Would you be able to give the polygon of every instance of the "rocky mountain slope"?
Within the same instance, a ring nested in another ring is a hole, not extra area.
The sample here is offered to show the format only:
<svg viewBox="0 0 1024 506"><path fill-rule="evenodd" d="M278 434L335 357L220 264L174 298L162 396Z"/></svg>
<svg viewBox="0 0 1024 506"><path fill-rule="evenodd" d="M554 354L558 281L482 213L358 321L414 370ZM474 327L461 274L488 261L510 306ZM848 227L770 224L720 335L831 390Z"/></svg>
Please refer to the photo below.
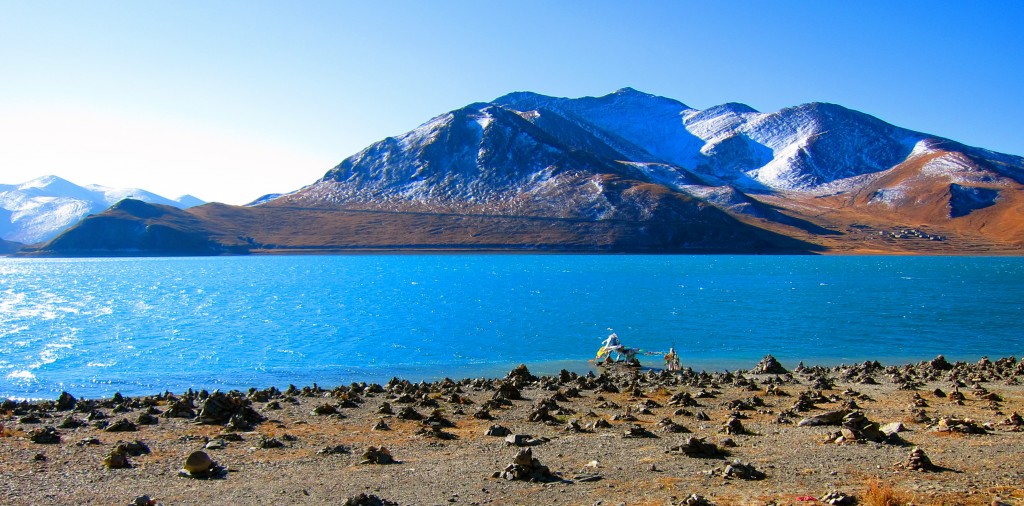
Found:
<svg viewBox="0 0 1024 506"><path fill-rule="evenodd" d="M45 176L24 183L13 185L0 184L0 239L28 244L46 241L78 222L87 215L101 212L117 202L128 197L148 202L185 208L205 203L189 194L174 201L141 189L121 189L94 185L80 186L55 176Z"/></svg>
<svg viewBox="0 0 1024 506"><path fill-rule="evenodd" d="M833 104L811 103L765 114L735 102L698 111L677 101L626 88L602 97L571 99L520 92L446 113L405 134L383 140L346 159L308 187L244 208L216 205L198 207L183 213L200 221L204 236L225 248L270 251L344 250L353 248L494 249L679 252L694 251L1020 253L1024 244L1024 158L966 146L946 139L893 126L871 116ZM66 236L50 246L55 252L75 242Z"/></svg>

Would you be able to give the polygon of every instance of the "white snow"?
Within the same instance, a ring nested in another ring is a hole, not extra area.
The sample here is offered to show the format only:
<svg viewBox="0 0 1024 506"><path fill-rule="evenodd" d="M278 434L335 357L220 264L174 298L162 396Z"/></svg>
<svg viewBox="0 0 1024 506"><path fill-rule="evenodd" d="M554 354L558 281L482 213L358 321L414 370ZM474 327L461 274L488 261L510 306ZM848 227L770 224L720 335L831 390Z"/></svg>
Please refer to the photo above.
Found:
<svg viewBox="0 0 1024 506"><path fill-rule="evenodd" d="M16 185L2 185L6 190L0 192L0 212L10 215L7 220L0 220L0 238L28 244L47 241L88 215L101 212L120 200L130 197L148 202L179 207L186 207L179 203L141 189L119 189L96 185L80 186L55 176L46 176Z"/></svg>

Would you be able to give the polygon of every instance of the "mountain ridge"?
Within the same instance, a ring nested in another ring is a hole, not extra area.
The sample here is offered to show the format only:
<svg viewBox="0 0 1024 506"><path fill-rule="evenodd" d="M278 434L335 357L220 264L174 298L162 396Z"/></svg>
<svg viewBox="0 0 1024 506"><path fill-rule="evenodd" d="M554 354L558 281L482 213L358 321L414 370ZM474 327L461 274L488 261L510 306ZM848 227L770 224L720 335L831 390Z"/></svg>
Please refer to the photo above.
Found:
<svg viewBox="0 0 1024 506"><path fill-rule="evenodd" d="M516 91L489 102L474 103L434 117L407 133L383 139L344 159L318 180L298 190L255 203L246 211L200 206L190 213L205 220L209 233L231 243L244 236L249 251L409 247L452 249L480 247L483 243L473 230L487 230L488 244L516 248L662 252L721 251L943 253L1020 251L1024 240L1024 158L963 145L952 140L895 126L871 115L834 104L815 102L764 113L734 101L698 111L676 100L624 88L602 97L563 98ZM303 212L317 226L336 231L320 236L303 231L279 231L270 221L290 222ZM371 229L375 221L410 241L395 241ZM537 242L540 224L554 231ZM427 236L413 227L432 227Z"/></svg>

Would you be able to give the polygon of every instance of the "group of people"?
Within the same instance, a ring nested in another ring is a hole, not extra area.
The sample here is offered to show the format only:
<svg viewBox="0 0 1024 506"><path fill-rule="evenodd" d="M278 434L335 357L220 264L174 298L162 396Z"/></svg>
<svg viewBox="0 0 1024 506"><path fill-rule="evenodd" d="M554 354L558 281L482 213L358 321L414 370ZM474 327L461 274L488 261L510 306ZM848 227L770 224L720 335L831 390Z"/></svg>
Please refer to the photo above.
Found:
<svg viewBox="0 0 1024 506"><path fill-rule="evenodd" d="M597 354L597 360L602 360L607 363L624 360L628 362L634 361L637 354L640 350L633 348L629 348L622 345L617 334L613 332L602 343L602 345ZM670 347L669 351L663 355L666 369L672 371L681 370L681 366L679 356L674 347ZM615 355L613 359L613 352Z"/></svg>

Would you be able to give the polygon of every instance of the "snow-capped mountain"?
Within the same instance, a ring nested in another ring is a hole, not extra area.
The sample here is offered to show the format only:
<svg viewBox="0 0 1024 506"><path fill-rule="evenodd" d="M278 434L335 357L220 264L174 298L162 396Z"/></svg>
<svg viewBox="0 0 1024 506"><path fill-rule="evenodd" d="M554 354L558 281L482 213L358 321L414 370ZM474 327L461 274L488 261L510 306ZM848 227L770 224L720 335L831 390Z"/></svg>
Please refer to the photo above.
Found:
<svg viewBox="0 0 1024 506"><path fill-rule="evenodd" d="M699 110L678 101L626 88L605 96L570 99L520 91L443 114L402 135L384 139L347 158L311 185L281 196L269 195L247 206L206 205L184 211L131 201L88 219L31 254L81 255L154 254L210 254L270 251L347 251L368 249L695 252L1019 253L1024 251L1024 158L967 146L943 138L894 126L869 115L833 104L810 103L763 114L744 104L730 103Z"/></svg>
<svg viewBox="0 0 1024 506"><path fill-rule="evenodd" d="M962 203L995 202L1003 191L1024 183L1024 158L968 147L942 138L893 126L872 116L834 104L812 103L763 114L744 104L733 103L697 110L678 101L626 88L602 97L560 98L525 92L511 93L488 103L476 103L437 117L405 134L383 140L342 161L318 182L266 204L298 203L368 209L513 214L594 219L652 217L665 199L652 197L650 184L672 194L699 198L736 212L748 211L763 219L766 215L750 206L752 196L797 199L856 193L900 167L927 162L912 181L875 189L872 198L858 205L881 208L915 198L907 185L930 181L946 181L945 190L959 196L946 199L946 219L965 215ZM966 190L948 184L962 185L972 173Z"/></svg>
<svg viewBox="0 0 1024 506"><path fill-rule="evenodd" d="M45 176L24 183L11 185L0 184L0 239L29 244L48 240L77 223L85 216L101 212L120 200L131 198L153 203L168 205L184 209L205 203L189 194L174 201L141 189L123 189L94 185L80 186L55 176Z"/></svg>

